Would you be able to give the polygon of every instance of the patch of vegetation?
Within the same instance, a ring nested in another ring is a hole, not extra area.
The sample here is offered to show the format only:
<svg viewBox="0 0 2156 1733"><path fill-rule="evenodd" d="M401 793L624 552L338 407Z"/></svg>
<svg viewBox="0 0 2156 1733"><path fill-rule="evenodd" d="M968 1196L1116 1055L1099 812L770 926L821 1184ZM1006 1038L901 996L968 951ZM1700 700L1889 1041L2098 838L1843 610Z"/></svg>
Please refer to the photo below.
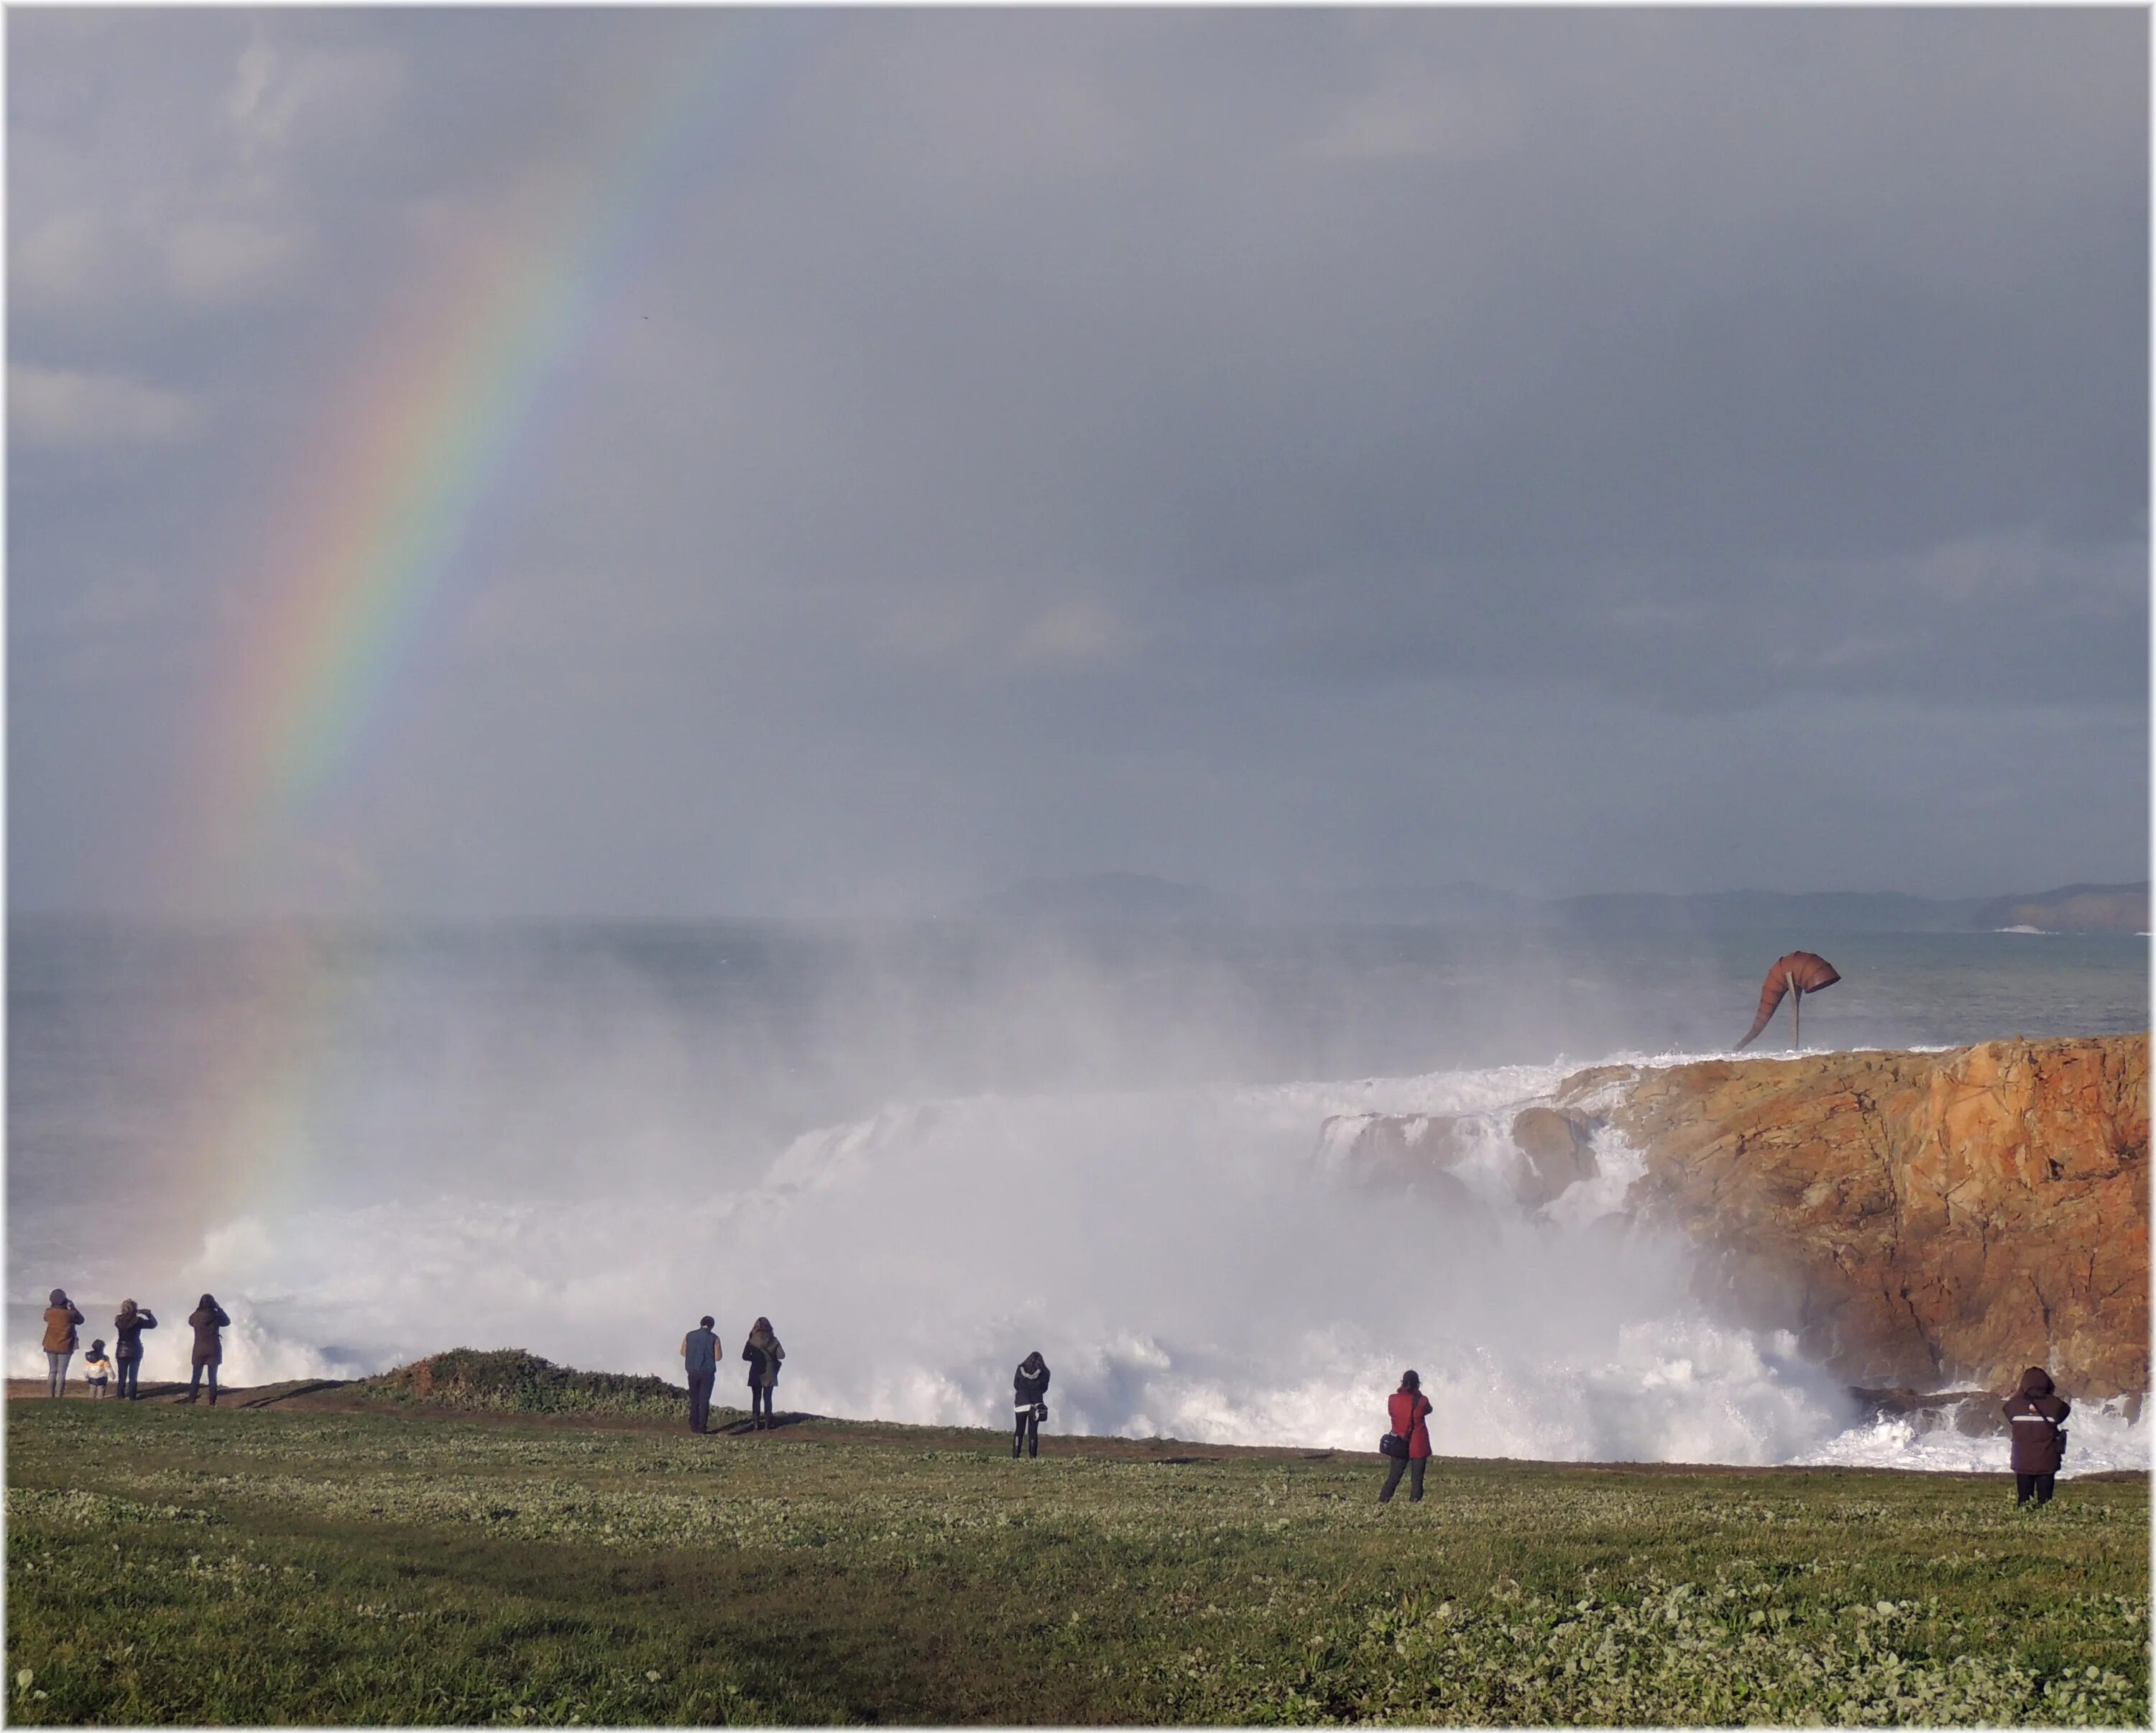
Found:
<svg viewBox="0 0 2156 1733"><path fill-rule="evenodd" d="M2146 1724L2150 1713L2147 1477L2066 1483L2050 1509L2016 1512L2009 1478L1810 1470L1753 1473L1436 1461L1422 1504L1376 1505L1377 1462L1242 1454L1152 1460L1060 1438L1038 1462L1013 1462L1000 1438L824 1425L758 1435L699 1437L629 1422L566 1428L547 1417L422 1418L421 1411L241 1410L20 1401L8 1408L7 1706L22 1722L1255 1722Z"/></svg>
<svg viewBox="0 0 2156 1733"><path fill-rule="evenodd" d="M346 1399L437 1407L465 1407L511 1413L551 1414L578 1413L675 1417L685 1410L686 1391L657 1377L583 1371L558 1365L521 1350L478 1350L459 1348L440 1352L391 1371L344 1387Z"/></svg>

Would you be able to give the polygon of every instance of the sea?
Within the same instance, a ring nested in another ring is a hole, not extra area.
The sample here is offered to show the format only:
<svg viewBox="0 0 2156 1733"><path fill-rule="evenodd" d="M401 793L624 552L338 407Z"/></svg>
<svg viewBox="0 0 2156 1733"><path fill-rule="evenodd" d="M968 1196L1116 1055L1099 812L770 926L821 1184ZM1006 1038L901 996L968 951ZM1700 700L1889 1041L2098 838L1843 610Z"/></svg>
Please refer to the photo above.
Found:
<svg viewBox="0 0 2156 1733"><path fill-rule="evenodd" d="M1799 944L1829 956L1843 980L1804 1003L1807 1049L1941 1047L2003 1036L2095 1035L2149 1027L2148 940L2015 933L1579 932L1560 928L935 921L185 928L17 916L8 929L8 1370L40 1373L37 1317L49 1288L65 1287L98 1329L124 1296L157 1310L144 1376L185 1376L184 1315L208 1291L228 1310L228 1383L362 1376L451 1346L525 1348L562 1364L678 1377L680 1335L708 1312L729 1345L767 1315L787 1346L782 1407L906 1422L1001 1426L1014 1365L1034 1349L1050 1363L1050 1431L1369 1450L1403 1368L1435 1393L1440 1453L1524 1458L2003 1468L2004 1444L1932 1417L1881 1415L1799 1354L1794 1336L1719 1317L1697 1296L1687 1247L1620 1224L1635 1153L1605 1138L1599 1175L1533 1216L1471 1170L1471 1206L1363 1185L1322 1134L1328 1116L1363 1112L1462 1113L1497 1129L1579 1067L1725 1053L1750 1023L1766 964ZM2138 1402L2086 1403L2072 1429L2068 1472L2149 1465ZM1756 1051L1787 1047L1788 1008Z"/></svg>

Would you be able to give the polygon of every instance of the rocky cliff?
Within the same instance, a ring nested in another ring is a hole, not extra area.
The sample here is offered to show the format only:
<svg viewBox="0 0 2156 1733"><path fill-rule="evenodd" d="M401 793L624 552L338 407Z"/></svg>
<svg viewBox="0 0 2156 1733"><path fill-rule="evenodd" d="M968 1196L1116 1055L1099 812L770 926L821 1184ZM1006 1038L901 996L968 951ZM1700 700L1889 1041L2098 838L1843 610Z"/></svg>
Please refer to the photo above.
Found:
<svg viewBox="0 0 2156 1733"><path fill-rule="evenodd" d="M2145 1391L2148 1381L2148 1041L2140 1036L2001 1041L1939 1053L1857 1052L1711 1061L1661 1069L1601 1067L1569 1077L1552 1099L1514 1120L1521 1199L1532 1206L1594 1170L1590 1139L1606 1127L1621 1134L1646 1164L1624 1200L1633 1221L1674 1226L1702 1247L1701 1282L1748 1322L1797 1330L1807 1353L1855 1383L2008 1387L2024 1365L2046 1363L2071 1395ZM1333 1140L1385 1184L1423 1165L1439 1170L1460 1139L1440 1122L1373 1120Z"/></svg>

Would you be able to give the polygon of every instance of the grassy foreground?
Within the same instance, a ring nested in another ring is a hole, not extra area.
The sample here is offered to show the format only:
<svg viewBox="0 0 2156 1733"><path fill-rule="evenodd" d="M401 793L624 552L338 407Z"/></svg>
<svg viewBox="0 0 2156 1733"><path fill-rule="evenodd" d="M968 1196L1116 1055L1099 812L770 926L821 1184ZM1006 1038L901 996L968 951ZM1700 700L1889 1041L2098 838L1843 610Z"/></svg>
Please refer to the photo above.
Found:
<svg viewBox="0 0 2156 1733"><path fill-rule="evenodd" d="M259 1410L13 1401L8 1404L7 1708L18 1722L1260 1721L2143 1723L2149 1720L2148 1479L2068 1483L2050 1510L2016 1514L2008 1479L1832 1471L1638 1471L1438 1461L1423 1504L1377 1507L1378 1459L1052 1440L1040 1461L1016 1463L994 1436L814 1422L755 1437L696 1437L639 1418L494 1412L462 1419L326 1394Z"/></svg>

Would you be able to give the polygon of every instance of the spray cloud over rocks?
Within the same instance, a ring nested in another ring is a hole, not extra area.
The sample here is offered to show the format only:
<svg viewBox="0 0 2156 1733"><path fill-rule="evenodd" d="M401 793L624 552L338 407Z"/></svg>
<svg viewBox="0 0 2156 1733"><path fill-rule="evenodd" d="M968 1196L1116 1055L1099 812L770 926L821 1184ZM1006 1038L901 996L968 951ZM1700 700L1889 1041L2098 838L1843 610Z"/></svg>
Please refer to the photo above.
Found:
<svg viewBox="0 0 2156 1733"><path fill-rule="evenodd" d="M1626 1172L1621 1149L1543 1221L1521 1211L1496 1160L1464 1165L1476 1207L1455 1214L1414 1210L1349 1185L1311 1137L1327 1114L1393 1107L1506 1117L1512 1103L1554 1085L1557 1072L1519 1068L1379 1083L968 1099L916 1104L796 1139L757 1183L730 1197L634 1193L599 1200L500 1202L474 1196L244 1218L213 1233L190 1274L215 1269L238 1292L228 1379L338 1375L459 1341L518 1345L571 1363L667 1374L680 1325L711 1309L733 1337L767 1311L789 1345L783 1401L811 1410L925 1422L991 1424L1000 1417L1012 1365L1039 1346L1056 1370L1055 1423L1074 1431L1363 1448L1402 1367L1414 1364L1441 1400L1434 1425L1440 1449L1472 1454L1775 1461L1840 1428L1840 1392L1793 1361L1788 1344L1719 1327L1687 1298L1678 1248L1650 1238L1598 1231L1595 1201ZM153 1339L146 1371L167 1376L185 1357L182 1341Z"/></svg>

